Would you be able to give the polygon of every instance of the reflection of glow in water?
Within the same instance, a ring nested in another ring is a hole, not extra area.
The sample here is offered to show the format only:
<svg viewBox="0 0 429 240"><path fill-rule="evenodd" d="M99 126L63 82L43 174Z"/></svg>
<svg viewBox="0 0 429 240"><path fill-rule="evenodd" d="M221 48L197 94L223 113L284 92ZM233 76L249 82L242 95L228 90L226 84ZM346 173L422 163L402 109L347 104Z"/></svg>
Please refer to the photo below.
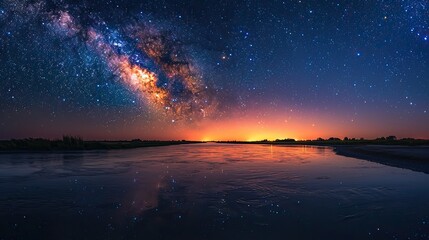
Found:
<svg viewBox="0 0 429 240"><path fill-rule="evenodd" d="M127 203L123 210L120 214L126 216L133 215L137 216L142 214L146 211L157 208L159 203L159 197L160 191L165 185L163 177L157 176L151 176L150 178L146 178L149 176L144 176L144 180L139 177L139 172L135 172L137 176L133 179L133 190L128 192L130 193L125 198Z"/></svg>
<svg viewBox="0 0 429 240"><path fill-rule="evenodd" d="M227 235L250 233L247 239L252 239L255 234L273 239L277 236L311 238L315 235L328 239L358 238L362 239L368 236L367 230L382 222L387 234L426 234L427 230L421 221L416 225L416 218L427 222L429 194L429 175L352 158L347 158L335 155L329 147L317 147L311 146L215 144L201 144L100 152L86 152L80 155L77 164L74 157L61 162L62 155L30 154L0 154L2 169L27 169L29 165L41 170L33 173L26 173L24 178L20 175L0 175L0 226L5 226L11 222L36 226L42 222L46 230L62 229L53 236L59 239L72 235L81 238L119 239L125 236L158 239L161 233L165 239L175 239L179 234L184 239L222 239ZM43 232L36 228L28 230L36 238L42 238ZM16 234L16 228L4 228L3 234ZM92 227L84 232L76 231L83 223ZM311 231L303 233L303 227L308 227L308 222L315 223ZM400 216L402 221L391 221L392 216ZM404 182L411 184L413 188L405 187ZM24 191L22 186L32 186ZM378 214L373 215L375 208Z"/></svg>

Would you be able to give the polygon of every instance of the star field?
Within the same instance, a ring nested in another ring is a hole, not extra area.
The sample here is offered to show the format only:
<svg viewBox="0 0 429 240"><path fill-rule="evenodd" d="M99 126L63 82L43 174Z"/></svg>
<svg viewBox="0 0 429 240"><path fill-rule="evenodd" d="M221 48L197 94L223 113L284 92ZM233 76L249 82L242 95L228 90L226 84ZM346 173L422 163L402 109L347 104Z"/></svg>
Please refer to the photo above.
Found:
<svg viewBox="0 0 429 240"><path fill-rule="evenodd" d="M302 138L334 135L339 136L371 137L386 134L424 138L429 137L429 130L427 126L429 106L429 3L423 0L371 1L140 1L123 0L101 2L95 1L63 0L43 1L4 0L0 4L0 138L36 136L56 137L68 132L90 138L191 138L200 139L213 126L224 126L221 131L231 130L228 123L241 122L249 126L244 131L273 132L275 127L282 136ZM315 133L299 134L308 130Z"/></svg>

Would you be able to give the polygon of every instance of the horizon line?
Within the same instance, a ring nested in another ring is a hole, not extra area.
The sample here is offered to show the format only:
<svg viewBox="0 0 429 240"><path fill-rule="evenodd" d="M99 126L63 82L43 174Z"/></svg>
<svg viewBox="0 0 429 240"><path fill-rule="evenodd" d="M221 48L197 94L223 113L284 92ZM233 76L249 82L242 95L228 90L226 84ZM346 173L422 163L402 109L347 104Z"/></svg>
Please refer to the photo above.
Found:
<svg viewBox="0 0 429 240"><path fill-rule="evenodd" d="M176 142L180 141L193 142L253 142L295 142L318 141L402 141L429 141L429 138L418 138L406 137L398 138L393 135L385 137L384 136L375 138L350 138L346 137L342 138L335 137L325 138L320 137L315 139L301 139L287 138L271 140L270 139L250 140L242 140L236 139L232 140L206 139L195 140L185 139L172 139L168 140L154 139L142 139L138 138L126 139L102 139L97 140L93 139L85 139L81 137L77 136L64 135L63 137L59 138L30 137L18 138L0 139L0 141L29 140L36 140L59 141L64 141L65 138L69 138L78 139L85 142L130 142L134 141L153 142Z"/></svg>

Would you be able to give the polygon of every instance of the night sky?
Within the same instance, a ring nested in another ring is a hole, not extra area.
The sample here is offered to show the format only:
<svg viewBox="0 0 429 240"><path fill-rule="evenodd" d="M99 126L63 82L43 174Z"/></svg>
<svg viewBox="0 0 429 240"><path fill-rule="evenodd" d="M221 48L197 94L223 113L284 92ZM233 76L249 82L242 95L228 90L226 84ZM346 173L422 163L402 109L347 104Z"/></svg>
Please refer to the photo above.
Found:
<svg viewBox="0 0 429 240"><path fill-rule="evenodd" d="M0 0L0 139L32 137L58 138L65 134L77 135L87 139L125 139L254 140L284 138L307 139L321 137L359 137L371 138L390 135L401 137L429 138L429 2L424 0L274 1L199 1L75 0L28 1L20 0Z"/></svg>

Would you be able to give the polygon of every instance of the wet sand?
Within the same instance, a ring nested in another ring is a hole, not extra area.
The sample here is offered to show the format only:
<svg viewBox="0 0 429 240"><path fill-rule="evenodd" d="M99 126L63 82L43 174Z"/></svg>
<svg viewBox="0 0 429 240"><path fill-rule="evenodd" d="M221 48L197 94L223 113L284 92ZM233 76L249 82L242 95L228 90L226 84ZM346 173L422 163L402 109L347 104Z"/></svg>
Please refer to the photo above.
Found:
<svg viewBox="0 0 429 240"><path fill-rule="evenodd" d="M367 160L370 161L386 165L391 166L407 169L419 172L423 172L429 174L429 146L401 146L393 145L395 146L385 145L368 145L348 146L334 146L334 152L339 155Z"/></svg>

